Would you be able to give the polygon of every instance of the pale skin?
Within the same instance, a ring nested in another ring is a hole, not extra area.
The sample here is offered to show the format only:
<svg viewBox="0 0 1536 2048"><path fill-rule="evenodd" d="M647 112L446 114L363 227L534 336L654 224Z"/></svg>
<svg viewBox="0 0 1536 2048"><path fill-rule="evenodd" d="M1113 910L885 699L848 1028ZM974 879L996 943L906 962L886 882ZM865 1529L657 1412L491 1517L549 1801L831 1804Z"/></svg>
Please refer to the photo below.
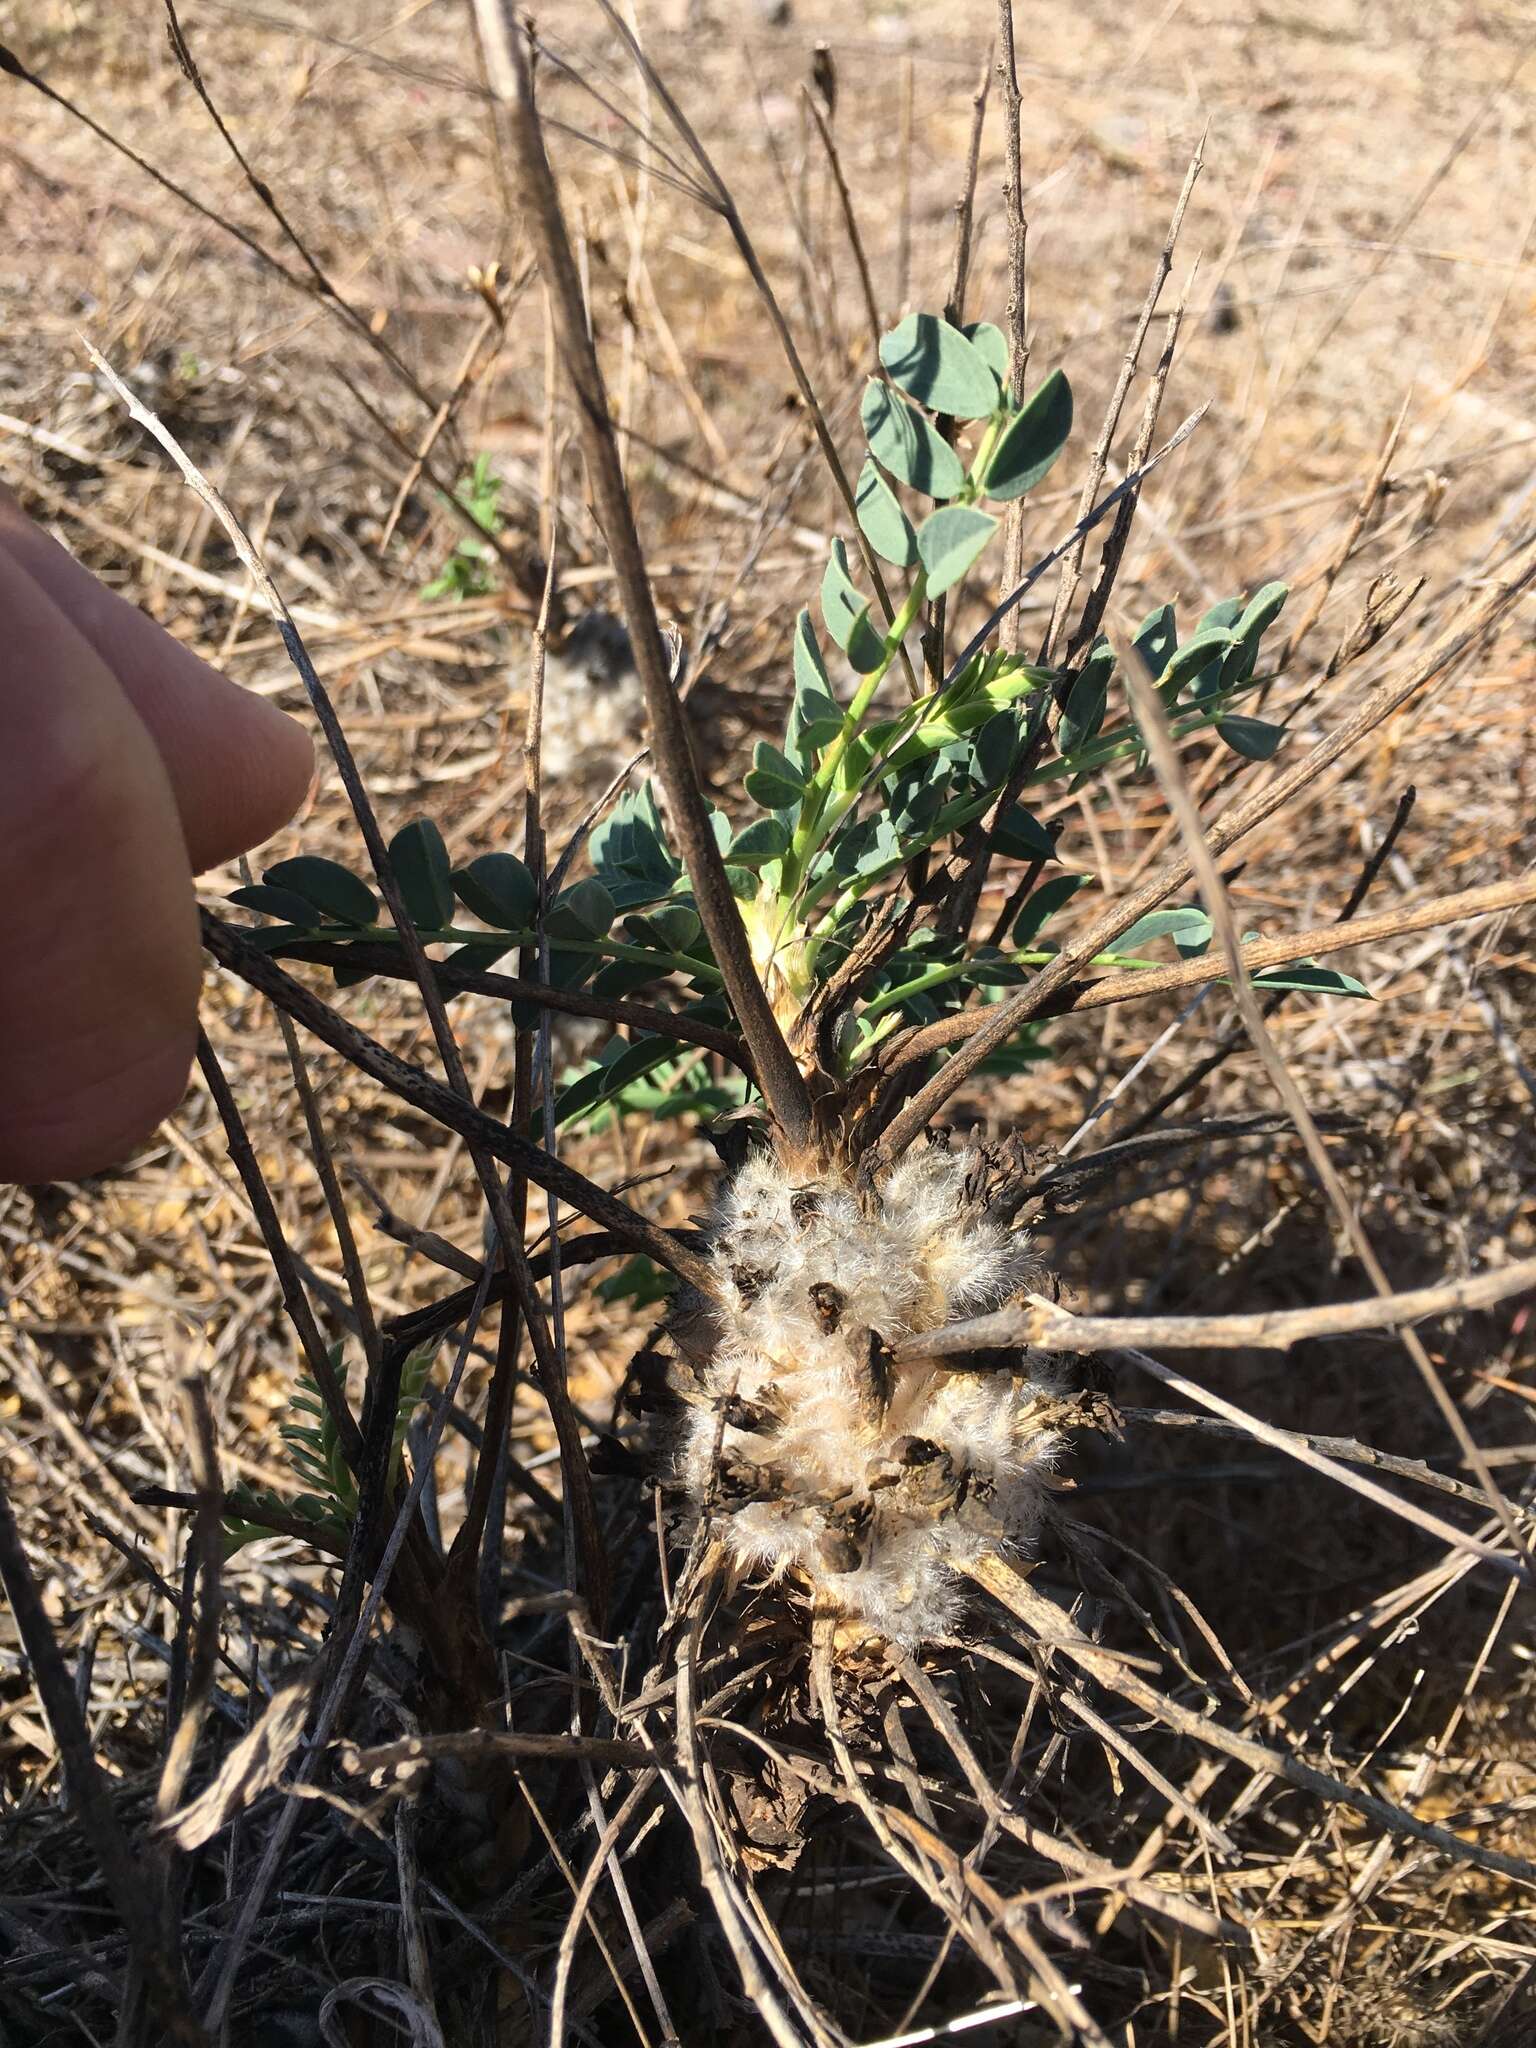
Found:
<svg viewBox="0 0 1536 2048"><path fill-rule="evenodd" d="M302 803L313 769L312 743L298 723L213 670L80 566L0 491L0 1182L68 1179L119 1164L176 1108L185 1089L195 1045L201 967L193 877L268 838Z"/></svg>

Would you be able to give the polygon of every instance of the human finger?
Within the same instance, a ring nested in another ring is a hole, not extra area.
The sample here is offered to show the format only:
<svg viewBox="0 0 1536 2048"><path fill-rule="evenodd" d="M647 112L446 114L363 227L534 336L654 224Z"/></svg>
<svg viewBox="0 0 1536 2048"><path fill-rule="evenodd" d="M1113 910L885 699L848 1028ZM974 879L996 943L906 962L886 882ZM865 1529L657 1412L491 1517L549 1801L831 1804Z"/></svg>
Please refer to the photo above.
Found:
<svg viewBox="0 0 1536 2048"><path fill-rule="evenodd" d="M159 750L171 783L193 873L224 862L271 836L301 804L313 769L313 747L302 726L274 706L230 681L102 583L23 513L14 499L0 491L0 544L65 615L113 674Z"/></svg>
<svg viewBox="0 0 1536 2048"><path fill-rule="evenodd" d="M72 1178L120 1159L174 1107L184 1089L193 1049L200 978L198 930L188 855L170 779L156 743L93 646L5 549L0 548L0 953L0 1181Z"/></svg>

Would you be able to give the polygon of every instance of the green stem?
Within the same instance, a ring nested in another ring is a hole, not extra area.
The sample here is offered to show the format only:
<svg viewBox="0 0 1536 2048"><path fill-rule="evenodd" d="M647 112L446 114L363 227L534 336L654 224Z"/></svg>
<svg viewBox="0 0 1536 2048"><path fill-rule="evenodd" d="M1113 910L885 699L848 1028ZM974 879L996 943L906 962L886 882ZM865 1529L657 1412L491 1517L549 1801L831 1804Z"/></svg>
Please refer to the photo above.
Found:
<svg viewBox="0 0 1536 2048"><path fill-rule="evenodd" d="M866 1025L914 996L963 976L975 964L972 958L942 966L937 966L874 999L859 1014ZM1127 969L1155 969L1163 962L1106 952L1095 955L1089 964ZM1059 956L1056 950L1023 949L1002 955L1010 964L1018 966L1043 966Z"/></svg>
<svg viewBox="0 0 1536 2048"><path fill-rule="evenodd" d="M926 598L926 573L920 570L887 635L881 662L863 678L845 713L841 729L824 753L803 799L789 854L785 857L780 892L780 901L791 904L818 843L817 834L837 769Z"/></svg>

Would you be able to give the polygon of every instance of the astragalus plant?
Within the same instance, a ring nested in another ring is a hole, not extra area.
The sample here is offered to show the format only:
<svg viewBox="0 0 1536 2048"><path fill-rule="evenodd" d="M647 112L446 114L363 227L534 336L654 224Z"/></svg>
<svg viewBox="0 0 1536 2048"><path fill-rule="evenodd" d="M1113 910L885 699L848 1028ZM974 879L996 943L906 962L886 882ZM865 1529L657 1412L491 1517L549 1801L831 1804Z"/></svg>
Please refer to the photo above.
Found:
<svg viewBox="0 0 1536 2048"><path fill-rule="evenodd" d="M900 1990L866 1992L882 2020L921 2010L954 1948L1000 1995L988 2019L1040 2003L1063 2033L1102 2048L1115 1995L1084 2000L1059 1958L1086 1945L1076 1894L1144 1916L1214 1981L1250 1936L1241 1899L1148 1871L1176 1818L1208 1859L1229 1854L1234 1837L1142 1747L1154 1723L1264 1783L1287 1784L1508 1880L1526 1868L1305 1759L1235 1676L1218 1715L1196 1666L1128 1599L1178 1697L1047 1590L1053 1565L1119 1589L1055 1497L1073 1432L1117 1425L1116 1409L1049 1341L1051 1281L1029 1232L1048 1174L1009 1117L1061 1011L1148 982L1244 975L1219 873L1172 854L1129 893L1084 914L1087 862L1042 821L1043 798L1165 769L1170 741L1212 735L1241 765L1277 757L1286 733L1250 705L1274 680L1267 640L1287 590L1265 583L1180 623L1171 602L1125 621L1113 593L1164 383L1152 380L1129 477L1102 497L1091 457L1082 516L958 645L953 623L999 587L986 549L1027 494L1071 469L1072 396L1059 370L1024 389L998 326L911 312L872 346L853 465L816 415L845 511L811 604L783 622L783 726L719 803L707 798L624 482L605 387L528 80L498 7L483 0L486 74L506 127L642 690L654 778L622 792L567 857L547 857L535 784L517 843L449 849L427 817L383 834L332 706L288 618L283 628L352 799L371 870L301 854L234 896L262 925L207 916L208 949L298 1025L461 1139L488 1214L484 1251L428 1243L466 1284L420 1310L376 1320L333 1174L324 1189L342 1248L366 1392L353 1413L344 1358L321 1330L211 1048L203 1068L282 1282L309 1375L287 1434L300 1492L200 1490L224 1512L226 1547L269 1531L306 1536L343 1569L297 1781L319 1778L369 1706L410 1736L342 1755L372 1794L420 1790L422 1766L440 1767L425 1860L513 1943L548 1907L540 1981L494 1950L528 1998L506 2040L563 2041L588 1920L626 2000L629 1940L661 2038L678 2040L668 1996L716 2003L708 2039L742 2038L713 1966L724 1943L753 2020L780 2044L846 2042L836 1970L815 1960L824 1918L861 1913L859 1940L909 1965ZM671 1228L576 1170L562 1137L635 1116L691 1118L714 1138L722 1164L698 1229ZM561 1293L606 1261L605 1290L659 1306L599 1438L572 1398ZM1194 838L1220 857L1410 697L1424 677L1389 676L1300 762L1277 761ZM1135 1846L1043 1812L1066 1728L1145 1786L1153 1817ZM315 989L318 962L346 989L380 973L416 982L442 1076L399 1060ZM516 1029L509 1117L475 1102L448 1005L462 995L508 1000ZM1116 514L1076 620L1026 660L1009 622L1041 574ZM205 2009L221 2025L302 1806L279 1805ZM291 1697L259 1770L227 1768L182 1845L192 1851L279 1777L306 1726ZM1254 983L1362 995L1360 984L1271 939ZM450 1422L475 1448L446 1529L420 1510ZM556 1438L542 1479L507 1454L515 1408L530 1383ZM613 1033L597 1058L559 1074L550 1059L550 1016L596 1018ZM527 1580L507 1599L507 1484L525 1493ZM1497 1564L1494 1547L1375 1488L1374 1501ZM364 1685L386 1603L406 1681ZM659 1976L648 1951L696 1934L700 1972ZM475 1417L458 1404L475 1343L490 1367ZM700 181L754 265L735 211L699 152ZM548 1242L529 1232L531 1185L554 1212ZM655 101L696 148L659 78ZM692 1850L678 1902L679 1821ZM971 1123L989 1087L1004 1113ZM476 1335L499 1306L493 1353Z"/></svg>
<svg viewBox="0 0 1536 2048"><path fill-rule="evenodd" d="M921 1053L924 1034L1007 1021L1007 995L1057 956L1050 923L1085 877L1064 871L1027 798L1138 754L1141 738L1117 697L1116 659L1102 635L1069 667L1036 666L1002 650L985 629L945 665L941 602L978 568L1006 508L1046 478L1071 437L1072 393L1059 371L1018 402L1000 329L915 314L886 335L861 408L868 451L855 490L859 534L897 584L893 618L878 619L842 539L833 542L814 613L798 614L782 743L759 742L736 802L706 811L691 780L685 800L704 815L691 863L668 828L677 793L643 784L596 827L587 846L590 870L539 912L535 876L510 850L488 851L454 870L435 826L418 820L393 841L392 866L423 945L454 944L451 963L488 970L508 951L547 945L550 985L572 994L670 996L678 1023L740 1031L739 1088L685 1072L686 1039L662 1022L621 1032L555 1096L554 1122L739 1100L731 1126L740 1163L720 1181L699 1281L686 1287L632 1374L621 1417L684 1517L715 1530L736 1568L764 1574L804 1609L917 1645L955 1621L962 1569L1030 1546L1069 1404L1049 1362L1023 1352L925 1358L923 1335L1002 1306L1042 1280L1018 1217L1030 1178L1017 1148L945 1143L897 1114L924 1083L945 1089L946 1055ZM1216 606L1181 640L1171 604L1156 609L1134 637L1177 731L1212 727L1244 755L1273 752L1281 731L1233 709L1262 682L1261 644L1287 593L1275 584ZM324 942L345 973L346 950L392 939L364 882L330 863L300 856L234 899L282 921L261 940L275 952ZM1210 938L1202 911L1155 913L1095 961L1131 965L1166 931L1194 953ZM983 941L962 912L990 861L1008 862L1014 895ZM1030 1040L1003 1030L989 1066L1008 1071L1030 1058ZM732 966L757 992L753 1024L732 1004Z"/></svg>

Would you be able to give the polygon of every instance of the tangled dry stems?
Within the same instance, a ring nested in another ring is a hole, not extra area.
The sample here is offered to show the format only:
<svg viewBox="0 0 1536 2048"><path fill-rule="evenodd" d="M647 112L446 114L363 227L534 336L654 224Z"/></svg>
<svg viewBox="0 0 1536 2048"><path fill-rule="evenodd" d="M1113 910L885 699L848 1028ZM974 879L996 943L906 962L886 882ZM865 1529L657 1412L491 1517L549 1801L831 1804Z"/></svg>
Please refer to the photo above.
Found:
<svg viewBox="0 0 1536 2048"><path fill-rule="evenodd" d="M345 1717L353 1751L303 1753L298 1712L335 1690L321 1644L355 1629L365 1559L338 1584L289 1546L224 1575L222 1620L181 1511L139 1506L146 1484L187 1492L189 1433L155 1390L213 1357L221 1466L272 1481L269 1419L290 1391L293 1344L207 1097L196 1097L134 1182L9 1198L2 1220L18 1269L10 1455L46 1619L65 1630L116 1822L143 1868L161 1857L203 2003L221 1985L235 2039L314 2039L320 2011L504 2041L544 2039L555 2015L577 2039L740 2038L747 2012L781 2040L872 2038L1027 1999L1094 2041L1113 2012L1142 2040L1423 2042L1521 2037L1532 1702L1519 1586L1305 1479L1295 1466L1134 1403L1135 1379L1081 1391L1105 1435L1073 1467L1022 1616L983 1604L955 1643L854 1658L743 1575L706 1527L689 1559L658 1557L651 1498L633 1476L603 1480L596 1496L612 1580L602 1633L573 1594L546 1408L512 1371L509 1534L467 1564L496 1617L494 1671L459 1677L513 1697L516 1727L439 1728L444 1702L423 1697L409 1627L383 1620ZM1390 947L1384 1024L1291 1008L1283 1048L1313 1095L1355 1113L1330 1145L1400 1284L1428 1285L1529 1247L1528 1044L1517 1005L1525 956L1487 927ZM1095 1306L1201 1312L1307 1305L1353 1291L1290 1146L1252 1122L1254 1070L1230 1050L1203 1083L1206 1118L1178 1150L1115 1150L1031 1218L1054 1267ZM422 1526L457 1527L490 1417L480 1397L509 1346L459 1144L487 1136L465 1109L445 1142L426 1099L371 1089L302 1040L337 1163L383 1183L393 1205L358 1230L379 1336L354 1341L387 1371L421 1315L469 1330L429 1411L442 1453L420 1465ZM469 606L450 619L383 590L349 608L338 567L298 615L321 668L350 680L370 644L385 687L350 726L377 804L430 766L472 845L477 814L507 807L498 624ZM1254 842L1239 886L1332 910L1354 881L1356 819L1383 818L1411 756L1432 835L1519 754L1518 645L1481 635L1358 754L1329 765ZM1428 532L1396 563L1421 501L1409 474L1347 492L1317 542L1345 668L1300 657L1280 691L1333 731L1342 694L1406 679L1524 563L1517 499L1449 548ZM6 2025L30 2040L70 2011L99 2026L131 1972L74 1805L56 1803L56 1751L13 1664L6 1729L22 1763L5 1852ZM1485 1548L1501 1542L1476 1483L1406 1400L1391 1350L1370 1339L1304 1347L1284 1372L1242 1350L1190 1371L1293 1439L1385 1453ZM211 1026L300 1287L337 1330L357 1312L315 1164L302 1163L270 1015L221 976ZM1095 1144L1142 1101L1134 1056L1159 1039L1189 1062L1205 1021L1108 1011L1110 1036L1063 1024L1034 1083L977 1111L1067 1140L1085 1102L1110 1097ZM162 553L202 575L211 618L275 684L271 634L240 621L243 591L99 410L31 420L38 456L72 464L116 493L154 494ZM1527 1464L1521 1307L1435 1327L1435 1359L1512 1498ZM581 1152L586 1180L631 1180L624 1206L682 1247L713 1175L698 1146L620 1133ZM575 1239L564 1345L577 1421L595 1443L635 1333L578 1289ZM223 1786L212 1855L152 1837L166 1731L204 1721L193 1789ZM1122 894L1166 852L1166 816L1129 786L1095 824ZM725 733L740 731L777 643L759 626L728 650ZM420 1062L419 1008L373 987L366 1034ZM1473 845L1495 888L1516 880L1522 822L1510 804ZM508 1046L455 1010L482 1116ZM1374 646L1372 575L1415 573L1430 582ZM246 1751L238 1741L289 1663L303 1674ZM1183 503L1231 509L1231 479L1189 476ZM279 561L304 562L303 514L276 520ZM39 508L72 516L56 465L35 477ZM348 844L327 798L303 842ZM217 393L191 398L192 427L225 432ZM1442 879L1421 853L1383 889ZM400 716L431 737L420 758L402 753ZM68 1508L82 1473L92 1492L86 1531ZM468 1285L441 1311L441 1259ZM1467 681L1479 683L1479 742L1468 743ZM400 1583L433 1562L411 1535ZM1283 881L1304 847L1309 888Z"/></svg>

